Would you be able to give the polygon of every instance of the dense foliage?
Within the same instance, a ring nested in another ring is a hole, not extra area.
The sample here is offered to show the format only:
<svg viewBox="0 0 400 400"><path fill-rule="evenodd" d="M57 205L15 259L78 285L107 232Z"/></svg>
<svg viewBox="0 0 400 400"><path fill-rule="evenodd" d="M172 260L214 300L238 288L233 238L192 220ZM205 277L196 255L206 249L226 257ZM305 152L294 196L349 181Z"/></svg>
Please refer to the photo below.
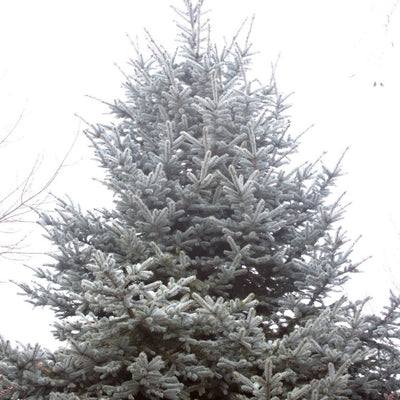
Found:
<svg viewBox="0 0 400 400"><path fill-rule="evenodd" d="M248 35L238 36L220 49L211 42L209 26L200 1L183 0L184 10L175 9L178 16L179 46L172 55L148 36L151 53L146 59L138 49L126 79L126 98L110 105L115 124L93 126L86 132L107 175L105 183L114 194L114 209L86 212L69 202L60 200L58 212L41 216L50 240L58 246L49 269L37 268L38 283L20 285L34 305L51 307L56 314L55 336L66 345L52 353L38 346L15 349L3 340L0 345L0 389L4 398L47 399L299 399L381 399L399 388L399 352L396 346L400 299L392 295L390 305L382 315L366 315L362 312L365 301L354 302L332 295L359 266L351 261L351 249L342 231L333 225L342 217L343 207L329 195L340 172L340 163L332 169L312 163L294 168L289 157L298 149L298 140L290 136L286 100L277 89L273 76L266 86L248 78L252 51Z"/></svg>

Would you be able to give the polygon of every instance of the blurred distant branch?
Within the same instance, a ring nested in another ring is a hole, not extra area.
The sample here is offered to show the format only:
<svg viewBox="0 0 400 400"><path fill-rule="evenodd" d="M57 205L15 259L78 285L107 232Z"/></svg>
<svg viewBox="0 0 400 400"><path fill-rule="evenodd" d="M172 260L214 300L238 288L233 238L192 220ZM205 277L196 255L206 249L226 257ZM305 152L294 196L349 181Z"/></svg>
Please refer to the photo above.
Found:
<svg viewBox="0 0 400 400"><path fill-rule="evenodd" d="M392 226L393 230L393 238L396 237L396 244L393 240L393 242L387 243L384 253L384 268L385 272L390 280L391 285L400 293L400 274L395 272L397 268L393 269L393 264L397 267L399 256L399 250L398 241L400 237L397 218L393 215L389 215L390 222Z"/></svg>
<svg viewBox="0 0 400 400"><path fill-rule="evenodd" d="M12 127L6 135L2 138L0 138L0 146L2 146L12 134L15 130L19 124L22 119L24 112L24 110L23 110L17 120L13 127Z"/></svg>
<svg viewBox="0 0 400 400"><path fill-rule="evenodd" d="M0 193L0 233L2 236L0 244L0 256L14 259L18 255L27 255L33 253L23 251L23 246L28 234L21 231L21 223L31 223L35 221L31 218L44 203L46 199L47 190L59 173L71 151L77 139L79 130L73 142L61 161L50 177L38 188L34 188L34 179L40 164L39 159L36 160L26 176L5 194ZM0 140L0 146L5 146L20 122L23 116L22 112L13 127ZM8 236L10 240L3 240Z"/></svg>

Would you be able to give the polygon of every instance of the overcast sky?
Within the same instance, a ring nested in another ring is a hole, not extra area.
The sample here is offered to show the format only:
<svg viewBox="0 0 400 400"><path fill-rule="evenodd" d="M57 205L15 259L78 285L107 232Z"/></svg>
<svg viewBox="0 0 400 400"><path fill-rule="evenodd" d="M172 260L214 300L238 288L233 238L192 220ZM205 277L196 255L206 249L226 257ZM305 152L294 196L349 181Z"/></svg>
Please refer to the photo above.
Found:
<svg viewBox="0 0 400 400"><path fill-rule="evenodd" d="M374 295L375 301L370 308L378 309L385 301L394 275L400 277L400 223L398 179L400 160L398 155L400 126L399 98L400 94L400 21L399 0L221 0L215 1L208 0L205 5L211 9L212 33L217 40L231 36L246 16L256 15L253 36L254 49L260 53L255 57L253 71L260 80L268 82L272 63L279 59L277 70L278 87L285 93L294 92L291 98L292 131L293 136L314 124L303 141L299 156L304 159L315 159L324 151L328 152L326 160L332 167L346 147L351 146L344 160L345 175L338 183L338 192L347 191L346 201L351 203L342 224L352 240L363 234L356 248L354 260L373 256L364 266L365 273L356 276L346 290L352 296ZM36 160L40 160L33 187L39 188L53 173L77 135L85 127L76 114L93 123L108 121L103 104L85 97L89 95L109 101L120 95L123 76L115 64L128 71L127 62L134 54L126 36L143 38L143 27L147 27L158 42L173 50L175 36L174 15L168 4L181 5L180 0L67 0L1 0L0 8L0 132L7 133L23 113L22 118L13 135L1 151L0 163L3 195L26 175ZM92 176L101 177L101 172L90 159L91 153L81 132L66 164L51 187L53 194L62 197L66 195L87 208L106 205L110 197L92 180ZM0 333L10 339L52 345L49 333L49 314L25 304L12 285L3 282L0 286ZM0 280L31 278L21 261L0 260ZM28 238L31 251L49 250L49 243L33 232ZM33 267L44 262L42 255L32 255L23 262ZM22 228L27 234L33 230L27 225Z"/></svg>

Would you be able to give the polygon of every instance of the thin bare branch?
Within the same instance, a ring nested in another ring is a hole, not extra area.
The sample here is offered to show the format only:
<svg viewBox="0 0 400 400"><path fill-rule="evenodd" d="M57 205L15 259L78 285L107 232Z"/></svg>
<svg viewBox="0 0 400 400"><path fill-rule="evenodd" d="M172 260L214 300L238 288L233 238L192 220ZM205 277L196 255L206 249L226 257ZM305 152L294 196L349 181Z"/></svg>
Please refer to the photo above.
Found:
<svg viewBox="0 0 400 400"><path fill-rule="evenodd" d="M1 233L8 235L14 235L18 230L13 227L17 224L26 223L32 223L27 216L38 209L46 201L41 196L46 192L61 170L65 165L65 163L71 152L78 138L80 130L79 128L70 147L57 167L51 175L38 190L32 191L33 181L39 165L39 159L36 160L26 177L13 189L0 199L0 206L5 207L0 213L0 225L14 228L4 229ZM0 256L4 258L9 258L16 259L12 256L24 254L25 255L34 253L21 251L21 246L27 236L27 234L11 242L0 245ZM9 138L11 133L16 129L16 124L13 128L0 143L4 143L6 138ZM18 121L22 120L22 113Z"/></svg>
<svg viewBox="0 0 400 400"><path fill-rule="evenodd" d="M2 146L14 132L17 127L22 119L24 112L24 110L23 109L17 120L13 126L10 130L6 135L6 136L1 139L0 140L0 146Z"/></svg>

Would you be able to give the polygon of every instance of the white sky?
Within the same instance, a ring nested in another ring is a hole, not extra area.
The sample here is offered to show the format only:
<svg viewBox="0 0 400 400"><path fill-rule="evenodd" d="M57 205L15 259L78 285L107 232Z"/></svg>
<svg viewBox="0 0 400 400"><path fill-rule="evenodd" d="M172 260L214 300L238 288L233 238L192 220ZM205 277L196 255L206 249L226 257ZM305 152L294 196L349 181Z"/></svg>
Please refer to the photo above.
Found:
<svg viewBox="0 0 400 400"><path fill-rule="evenodd" d="M283 92L295 92L291 99L292 131L293 136L314 124L313 128L303 140L300 155L303 159L315 159L326 149L328 164L332 166L348 145L350 149L344 161L344 169L347 175L338 182L338 192L347 191L346 201L352 202L342 223L351 239L364 235L356 248L355 259L373 256L364 266L365 273L355 276L346 290L353 296L373 295L376 301L370 306L377 309L387 297L393 275L400 277L400 223L398 177L400 160L398 154L400 78L400 11L399 0L245 0L206 0L206 7L211 8L212 30L214 37L231 36L244 18L256 14L253 36L254 49L261 53L255 58L254 71L256 76L267 83L271 64L280 55L277 72L278 84ZM84 0L55 1L51 0L2 0L0 4L0 127L1 137L14 125L23 110L23 117L7 146L0 149L0 163L3 195L26 175L38 157L41 161L34 183L37 188L47 180L64 156L76 135L83 127L75 113L94 123L108 120L103 106L84 96L89 95L109 101L121 93L120 87L124 79L114 63L127 70L126 62L134 55L126 35L143 37L143 27L149 28L155 38L168 48L174 48L175 30L169 4L180 5L180 0ZM27 305L10 284L0 283L0 334L12 340L36 342L53 347L49 332L49 314ZM90 160L91 155L85 137L81 133L70 157L51 188L52 192L61 197L67 194L76 202L88 207L105 205L109 198L92 180L93 176L101 177L101 173ZM30 273L18 261L0 260L0 280L15 279L30 279ZM34 231L26 240L33 252L49 249L49 244ZM32 266L43 264L43 256L33 255L23 261ZM18 228L23 233L33 231L30 224Z"/></svg>

